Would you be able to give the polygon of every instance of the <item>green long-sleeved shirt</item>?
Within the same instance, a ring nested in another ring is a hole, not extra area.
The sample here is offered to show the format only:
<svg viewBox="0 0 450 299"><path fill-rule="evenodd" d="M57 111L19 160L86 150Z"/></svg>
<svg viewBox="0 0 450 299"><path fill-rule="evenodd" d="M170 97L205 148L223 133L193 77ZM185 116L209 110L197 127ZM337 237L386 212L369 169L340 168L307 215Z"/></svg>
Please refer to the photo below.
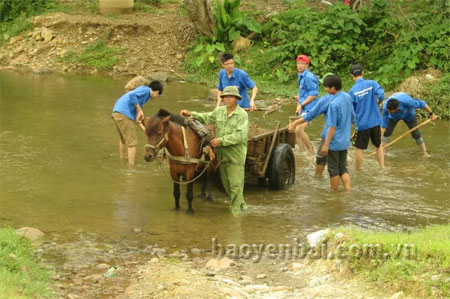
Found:
<svg viewBox="0 0 450 299"><path fill-rule="evenodd" d="M222 106L214 109L213 111L201 113L197 112L192 112L192 116L196 119L205 124L215 124L216 138L219 138L219 145L218 150L220 159L235 164L245 164L245 161L247 153L247 142L249 129L247 112L237 105L236 109L229 115L227 115L227 106Z"/></svg>

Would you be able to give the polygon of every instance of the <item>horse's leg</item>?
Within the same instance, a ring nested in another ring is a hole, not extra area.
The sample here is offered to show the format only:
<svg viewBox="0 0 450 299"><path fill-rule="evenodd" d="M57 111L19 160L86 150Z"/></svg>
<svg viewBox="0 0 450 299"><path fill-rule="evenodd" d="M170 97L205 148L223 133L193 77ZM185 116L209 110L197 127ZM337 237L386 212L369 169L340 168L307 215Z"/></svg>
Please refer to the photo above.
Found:
<svg viewBox="0 0 450 299"><path fill-rule="evenodd" d="M175 201L175 209L178 210L180 209L180 202L179 204L180 196L180 184L179 184L174 181L173 184L173 194Z"/></svg>
<svg viewBox="0 0 450 299"><path fill-rule="evenodd" d="M188 185L187 183L187 191L186 196L188 203L188 213L194 213L194 211L192 207L193 193L193 183L189 183Z"/></svg>
<svg viewBox="0 0 450 299"><path fill-rule="evenodd" d="M203 174L201 178L201 190L200 197L204 198L205 196L206 198L206 191L208 182L208 178L206 174ZM208 195L210 194L208 188Z"/></svg>
<svg viewBox="0 0 450 299"><path fill-rule="evenodd" d="M214 178L213 177L213 172L208 170L206 173L206 183L207 193L206 200L211 201L213 201L213 198L211 194L211 190L212 182Z"/></svg>

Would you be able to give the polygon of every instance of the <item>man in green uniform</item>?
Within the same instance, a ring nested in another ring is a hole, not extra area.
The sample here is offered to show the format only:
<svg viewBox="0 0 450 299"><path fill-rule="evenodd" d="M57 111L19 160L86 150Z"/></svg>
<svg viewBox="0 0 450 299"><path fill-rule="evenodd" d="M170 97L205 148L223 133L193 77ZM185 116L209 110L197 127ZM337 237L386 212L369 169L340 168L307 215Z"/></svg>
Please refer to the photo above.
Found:
<svg viewBox="0 0 450 299"><path fill-rule="evenodd" d="M186 116L191 116L196 119L205 124L215 124L216 137L209 143L214 147L218 149L218 160L221 161L220 168L220 172L223 185L230 200L230 207L232 214L238 214L247 209L243 194L245 170L245 162L247 150L247 143L249 127L248 124L248 115L237 103L241 97L236 86L229 86L224 88L223 92L221 96L225 105L216 108L210 112L199 113L186 110L182 110L180 114Z"/></svg>

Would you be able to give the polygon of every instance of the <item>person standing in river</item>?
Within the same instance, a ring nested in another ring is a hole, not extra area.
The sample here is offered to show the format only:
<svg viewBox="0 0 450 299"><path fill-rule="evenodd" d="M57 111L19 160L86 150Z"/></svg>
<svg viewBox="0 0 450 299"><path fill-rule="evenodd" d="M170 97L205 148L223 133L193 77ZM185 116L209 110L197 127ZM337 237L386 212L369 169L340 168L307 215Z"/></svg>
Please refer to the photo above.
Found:
<svg viewBox="0 0 450 299"><path fill-rule="evenodd" d="M314 108L317 103L316 99L319 95L318 80L316 76L311 72L308 69L310 62L309 58L305 55L299 55L296 60L297 68L298 72L298 82L299 90L297 98L298 102L297 101L296 115L302 116ZM297 139L297 143L301 151L305 150L305 149L312 153L313 153L313 149L310 142L309 138L305 131L306 127L310 124L308 122L304 122L296 127L295 131Z"/></svg>
<svg viewBox="0 0 450 299"><path fill-rule="evenodd" d="M437 120L437 116L432 111L430 107L422 100L415 99L404 92L393 93L384 103L382 110L382 121L381 125L382 141L382 146L389 142L389 138L392 134L395 127L399 120L403 120L410 130L411 129L417 126L416 109L425 109L429 115L430 119L433 121ZM419 130L417 129L411 132L411 135L421 149L423 156L428 157L429 156L423 139Z"/></svg>
<svg viewBox="0 0 450 299"><path fill-rule="evenodd" d="M369 139L370 139L375 148L379 164L382 170L384 167L384 156L383 149L381 146L381 133L380 129L381 121L379 106L385 99L384 90L376 81L363 79L363 70L361 66L357 64L352 66L350 70L351 76L355 83L348 93L351 97L356 115L356 124L355 128L356 132L355 143L356 148L355 155L355 166L356 170L360 170L363 162L363 150L367 150Z"/></svg>
<svg viewBox="0 0 450 299"><path fill-rule="evenodd" d="M320 98L315 106L301 117L288 125L288 129L291 133L295 132L296 127L306 122L310 123L314 119L320 115L324 114L326 120L326 115L330 102L333 97L332 94L327 93ZM315 173L316 177L321 177L326 165L327 160L326 156L322 156L321 150L326 138L326 127L325 125L321 134L321 141L320 141L316 156L316 169ZM323 79L332 74L333 73L327 73L319 82L323 83Z"/></svg>
<svg viewBox="0 0 450 299"><path fill-rule="evenodd" d="M220 161L220 171L222 183L227 194L230 200L230 210L233 215L237 215L246 210L247 206L243 195L245 172L245 161L247 153L247 143L249 127L247 113L238 105L238 101L241 97L236 86L227 86L221 95L222 96L225 106L216 107L213 111L201 113L187 110L181 110L180 114L186 116L191 116L196 119L205 124L215 124L216 137L210 141L211 145L218 149L218 159Z"/></svg>
<svg viewBox="0 0 450 299"><path fill-rule="evenodd" d="M340 78L335 74L325 77L323 84L326 91L333 96L329 105L326 117L326 134L325 141L322 147L321 152L323 156L327 156L328 171L330 176L330 186L332 190L337 190L340 181L342 181L345 191L350 191L350 176L347 169L347 151L350 144L351 129L351 125L354 121L355 117L351 97L346 93L341 91L342 85Z"/></svg>
<svg viewBox="0 0 450 299"><path fill-rule="evenodd" d="M234 56L228 53L224 53L221 57L221 60L223 69L219 73L219 81L217 89L222 92L226 86L234 86L238 88L240 96L238 103L241 108L247 108L251 110L251 111L256 110L255 100L258 90L257 86L250 78L248 74L244 71L240 69L234 67ZM217 107L221 106L222 98L219 92L217 99ZM251 99L249 99L248 93L248 89L252 89Z"/></svg>
<svg viewBox="0 0 450 299"><path fill-rule="evenodd" d="M157 98L163 91L163 84L159 81L151 81L148 85L140 86L126 93L117 100L113 108L112 117L115 123L120 138L119 143L119 154L121 159L125 158L128 153L128 162L131 166L135 164L136 147L138 142L134 123L138 124L145 132L145 128L141 122L144 118L144 114L142 108L148 100Z"/></svg>

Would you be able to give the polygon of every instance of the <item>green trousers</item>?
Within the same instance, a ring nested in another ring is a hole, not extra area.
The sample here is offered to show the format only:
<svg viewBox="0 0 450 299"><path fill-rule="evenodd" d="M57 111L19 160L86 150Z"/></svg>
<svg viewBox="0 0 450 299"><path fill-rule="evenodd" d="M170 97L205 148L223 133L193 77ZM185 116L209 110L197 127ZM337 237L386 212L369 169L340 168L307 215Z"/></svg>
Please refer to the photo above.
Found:
<svg viewBox="0 0 450 299"><path fill-rule="evenodd" d="M230 209L232 214L238 214L247 209L247 205L243 196L244 184L245 172L244 165L234 164L228 163L224 163L220 165L220 171L222 183L227 194L230 200Z"/></svg>

